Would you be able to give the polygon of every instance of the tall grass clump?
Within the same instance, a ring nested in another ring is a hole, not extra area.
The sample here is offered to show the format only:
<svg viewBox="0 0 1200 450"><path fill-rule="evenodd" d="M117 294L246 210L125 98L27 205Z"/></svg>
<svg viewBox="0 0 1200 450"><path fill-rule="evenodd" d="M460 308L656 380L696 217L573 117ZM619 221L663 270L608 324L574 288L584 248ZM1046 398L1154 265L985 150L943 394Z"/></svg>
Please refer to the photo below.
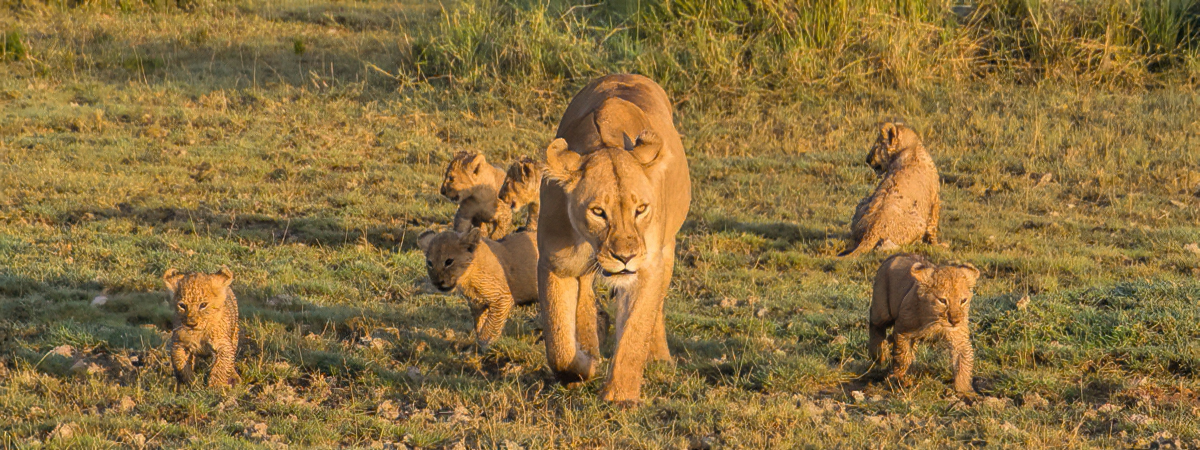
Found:
<svg viewBox="0 0 1200 450"><path fill-rule="evenodd" d="M404 72L416 79L443 79L473 87L491 86L495 80L571 80L619 70L648 74L679 92L736 92L766 89L782 91L806 88L883 85L901 87L995 77L1019 83L1055 80L1130 87L1152 85L1171 77L1194 80L1200 0L981 0L964 6L949 0L624 0L583 6L560 0L464 0L445 12L437 24L417 33Z"/></svg>

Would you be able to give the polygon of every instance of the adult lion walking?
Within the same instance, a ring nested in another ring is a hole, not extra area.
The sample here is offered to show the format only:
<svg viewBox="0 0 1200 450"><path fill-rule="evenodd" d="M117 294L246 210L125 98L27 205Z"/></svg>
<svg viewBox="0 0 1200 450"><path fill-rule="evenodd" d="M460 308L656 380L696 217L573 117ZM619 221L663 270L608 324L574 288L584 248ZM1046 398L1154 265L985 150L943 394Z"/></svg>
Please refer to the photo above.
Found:
<svg viewBox="0 0 1200 450"><path fill-rule="evenodd" d="M563 116L554 141L546 150L546 175L541 190L541 209L537 236L538 248L539 307L544 321L548 364L563 382L593 378L600 360L601 332L597 325L597 309L593 285L597 274L612 287L617 308L612 368L601 396L607 401L635 402L639 399L644 365L648 357L670 360L665 332L663 306L674 264L675 236L685 220L690 204L690 177L682 143L672 121L672 108L664 89L648 78L637 75L609 75L593 81L574 97Z"/></svg>

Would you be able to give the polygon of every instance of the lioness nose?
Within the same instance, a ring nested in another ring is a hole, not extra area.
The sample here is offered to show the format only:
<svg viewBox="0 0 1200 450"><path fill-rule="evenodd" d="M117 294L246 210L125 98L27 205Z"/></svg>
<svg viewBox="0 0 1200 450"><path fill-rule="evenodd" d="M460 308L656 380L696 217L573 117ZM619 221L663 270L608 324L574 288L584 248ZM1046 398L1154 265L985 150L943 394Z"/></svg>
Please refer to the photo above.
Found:
<svg viewBox="0 0 1200 450"><path fill-rule="evenodd" d="M636 252L618 252L614 251L610 252L613 258L627 264L632 259L637 256Z"/></svg>

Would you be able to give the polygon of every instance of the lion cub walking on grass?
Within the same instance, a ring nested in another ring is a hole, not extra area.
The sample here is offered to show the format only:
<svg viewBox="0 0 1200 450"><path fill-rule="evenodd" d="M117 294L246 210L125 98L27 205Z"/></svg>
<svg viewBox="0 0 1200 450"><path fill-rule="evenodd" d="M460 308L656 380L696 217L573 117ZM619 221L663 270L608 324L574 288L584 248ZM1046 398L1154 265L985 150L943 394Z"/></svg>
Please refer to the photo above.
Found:
<svg viewBox="0 0 1200 450"><path fill-rule="evenodd" d="M540 200L540 188L542 180L542 168L536 161L528 157L524 157L510 165L505 179L499 191L499 201L515 211L528 205L525 229L532 231L537 230Z"/></svg>
<svg viewBox="0 0 1200 450"><path fill-rule="evenodd" d="M858 204L851 223L851 242L843 256L851 256L874 250L877 246L892 247L908 244L923 237L930 244L938 245L938 226L940 211L939 178L936 166L915 132L902 123L891 122L882 124L878 138L866 161L882 178L874 192Z"/></svg>
<svg viewBox="0 0 1200 450"><path fill-rule="evenodd" d="M445 196L459 206L453 220L453 229L464 233L472 227L482 227L491 239L499 239L510 233L512 226L512 208L498 200L498 195L505 178L505 171L489 164L481 153L458 152L447 166L440 191Z"/></svg>
<svg viewBox="0 0 1200 450"><path fill-rule="evenodd" d="M238 304L231 287L233 274L227 267L223 267L214 274L196 273L182 273L174 269L168 269L162 278L171 293L175 312L174 328L168 347L175 377L181 385L191 384L194 378L193 363L195 356L211 354L215 357L208 378L208 387L224 387L241 382L234 366L238 343Z"/></svg>
<svg viewBox="0 0 1200 450"><path fill-rule="evenodd" d="M456 290L467 298L475 321L474 330L481 350L486 350L501 334L514 304L523 305L538 301L537 268L538 255L535 234L531 232L520 232L511 234L499 241L484 238L480 229L473 228L466 232L449 231L441 232L427 231L418 238L418 245L425 254L428 275L432 284L442 292Z"/></svg>
<svg viewBox="0 0 1200 450"><path fill-rule="evenodd" d="M974 358L968 323L972 292L980 272L970 264L935 265L922 256L913 254L899 254L886 259L877 272L869 318L869 354L877 365L882 366L884 360L883 347L887 328L893 328L889 340L892 346L892 376L903 384L907 384L906 373L913 360L913 344L917 341L931 339L945 340L949 345L955 374L954 383L955 390L962 393L973 393L971 383Z"/></svg>

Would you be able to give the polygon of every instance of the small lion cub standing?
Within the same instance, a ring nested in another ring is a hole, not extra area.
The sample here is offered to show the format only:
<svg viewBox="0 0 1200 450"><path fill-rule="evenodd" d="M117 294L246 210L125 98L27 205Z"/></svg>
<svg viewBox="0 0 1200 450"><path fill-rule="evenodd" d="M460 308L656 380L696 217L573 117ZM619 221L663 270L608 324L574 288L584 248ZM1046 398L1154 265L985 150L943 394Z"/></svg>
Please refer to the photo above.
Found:
<svg viewBox="0 0 1200 450"><path fill-rule="evenodd" d="M499 201L498 194L505 178L505 171L489 164L481 153L458 152L447 166L440 191L445 196L459 206L453 220L453 228L461 232L466 232L472 227L484 228L490 238L499 239L508 234L512 227L512 209L506 204Z"/></svg>
<svg viewBox="0 0 1200 450"><path fill-rule="evenodd" d="M234 366L238 343L238 304L231 287L233 273L224 266L214 274L196 273L182 273L174 269L168 269L162 278L171 293L175 312L175 327L168 345L175 377L181 385L190 384L194 377L193 360L196 355L213 355L214 359L208 379L208 387L223 387L241 382Z"/></svg>
<svg viewBox="0 0 1200 450"><path fill-rule="evenodd" d="M940 209L939 185L940 181L936 166L915 131L898 121L882 124L878 139L868 154L867 162L882 178L874 192L859 202L851 221L851 238L845 256L851 256L871 251L878 247L893 247L908 244L922 238L930 244L938 245L938 232Z"/></svg>
<svg viewBox="0 0 1200 450"><path fill-rule="evenodd" d="M897 254L885 260L876 275L873 297L869 318L869 354L879 367L884 363L883 346L887 328L893 328L889 340L892 346L892 377L906 385L906 373L913 360L913 345L917 340L944 339L949 345L955 373L954 382L955 390L962 393L973 393L971 382L974 358L969 329L969 314L972 292L980 272L970 264L935 265L922 256L913 254Z"/></svg>
<svg viewBox="0 0 1200 450"><path fill-rule="evenodd" d="M542 171L540 165L530 157L524 157L512 163L509 168L505 179L499 191L499 200L514 211L518 210L523 207L528 206L525 230L536 230L539 212L540 190L542 179Z"/></svg>
<svg viewBox="0 0 1200 450"><path fill-rule="evenodd" d="M439 291L446 292L456 289L467 298L475 321L474 331L481 349L486 350L501 334L514 304L523 305L538 301L537 266L538 256L535 232L520 232L511 234L499 241L484 238L480 229L473 228L466 232L449 231L441 232L427 231L418 238L418 244L426 256L427 271L431 282Z"/></svg>

